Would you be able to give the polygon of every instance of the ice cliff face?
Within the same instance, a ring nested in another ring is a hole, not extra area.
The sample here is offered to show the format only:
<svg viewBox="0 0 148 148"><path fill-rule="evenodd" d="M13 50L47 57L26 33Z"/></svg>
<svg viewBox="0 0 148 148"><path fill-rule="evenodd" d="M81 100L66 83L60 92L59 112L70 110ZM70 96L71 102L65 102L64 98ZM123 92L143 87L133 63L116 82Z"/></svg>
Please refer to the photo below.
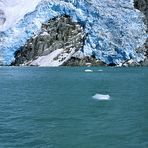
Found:
<svg viewBox="0 0 148 148"><path fill-rule="evenodd" d="M139 11L134 8L132 0L67 0L32 0L31 2L28 0L16 1L16 4L10 0L5 1L1 0L0 3L0 30L1 28L0 37L0 62L6 64L10 64L14 58L14 52L18 50L21 46L25 44L27 40L38 33L41 27L41 24L48 21L48 20L61 15L67 15L71 17L74 22L79 22L80 25L84 27L84 31L86 35L84 44L83 49L79 49L87 56L92 55L98 59L108 64L112 63L119 64L123 63L127 60L132 59L136 62L144 60L144 53L140 52L137 53L135 49L143 45L147 37L146 32L146 28L143 22L143 16ZM11 5L15 5L15 15L11 14L12 6L4 7L4 1L8 5L11 1Z"/></svg>

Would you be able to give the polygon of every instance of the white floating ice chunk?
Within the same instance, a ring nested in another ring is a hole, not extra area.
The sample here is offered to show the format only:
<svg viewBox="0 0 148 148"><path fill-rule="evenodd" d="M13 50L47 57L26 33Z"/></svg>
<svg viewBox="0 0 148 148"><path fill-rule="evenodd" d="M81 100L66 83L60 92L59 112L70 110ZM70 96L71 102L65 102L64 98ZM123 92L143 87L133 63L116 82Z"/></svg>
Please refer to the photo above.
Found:
<svg viewBox="0 0 148 148"><path fill-rule="evenodd" d="M86 68L85 72L93 72L93 70L87 69Z"/></svg>
<svg viewBox="0 0 148 148"><path fill-rule="evenodd" d="M110 96L108 95L100 94L96 94L91 98L99 100L110 100Z"/></svg>

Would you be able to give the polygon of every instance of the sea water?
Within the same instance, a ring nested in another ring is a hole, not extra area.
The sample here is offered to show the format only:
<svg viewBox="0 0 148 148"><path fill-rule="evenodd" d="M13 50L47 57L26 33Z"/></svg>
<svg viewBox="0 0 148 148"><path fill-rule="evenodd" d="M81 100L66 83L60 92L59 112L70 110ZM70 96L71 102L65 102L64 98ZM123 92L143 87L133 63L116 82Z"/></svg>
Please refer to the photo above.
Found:
<svg viewBox="0 0 148 148"><path fill-rule="evenodd" d="M0 67L0 148L147 148L148 146L148 68L123 68L101 67L89 67L89 72L86 67L76 68L61 67L57 68L24 67Z"/></svg>

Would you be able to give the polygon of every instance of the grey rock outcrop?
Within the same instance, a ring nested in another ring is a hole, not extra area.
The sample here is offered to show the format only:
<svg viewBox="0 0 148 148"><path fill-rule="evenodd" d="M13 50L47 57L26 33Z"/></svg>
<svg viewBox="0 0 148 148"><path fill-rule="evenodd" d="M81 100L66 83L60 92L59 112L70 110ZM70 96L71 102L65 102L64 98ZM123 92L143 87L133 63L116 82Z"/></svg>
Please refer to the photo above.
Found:
<svg viewBox="0 0 148 148"><path fill-rule="evenodd" d="M62 64L64 65L62 66L105 66L106 64L105 63L100 61L101 60L96 60L95 57L91 57L85 56L87 57L80 58L73 56L66 62Z"/></svg>
<svg viewBox="0 0 148 148"><path fill-rule="evenodd" d="M147 25L147 30L146 30L148 34L148 0L134 0L134 4L135 8L141 11L144 15L145 16L144 20L146 27ZM148 66L148 37L145 43L142 48L137 49L139 53L140 52L142 51L145 52L145 57L146 57L144 61L139 64L143 66Z"/></svg>
<svg viewBox="0 0 148 148"><path fill-rule="evenodd" d="M0 25L3 25L6 20L5 14L3 10L0 9Z"/></svg>
<svg viewBox="0 0 148 148"><path fill-rule="evenodd" d="M27 65L46 66L57 66L61 65L71 58L72 55L83 47L84 36L85 36L83 29L78 23L72 22L71 18L68 16L62 16L53 19L42 25L42 28L40 33L34 37L29 40L28 41L20 50L15 53L15 61L11 64L14 65ZM52 54L52 61L48 63L45 63L37 62L38 57L43 57L43 58L42 62L46 56L47 59L50 58L49 61L51 60L51 56L47 56L51 54ZM62 49L59 54L56 53L59 52L59 49ZM54 64L56 63L57 65Z"/></svg>
<svg viewBox="0 0 148 148"><path fill-rule="evenodd" d="M144 21L147 27L147 34L148 32L148 0L134 0L134 4L135 8L141 11L145 16L145 17Z"/></svg>

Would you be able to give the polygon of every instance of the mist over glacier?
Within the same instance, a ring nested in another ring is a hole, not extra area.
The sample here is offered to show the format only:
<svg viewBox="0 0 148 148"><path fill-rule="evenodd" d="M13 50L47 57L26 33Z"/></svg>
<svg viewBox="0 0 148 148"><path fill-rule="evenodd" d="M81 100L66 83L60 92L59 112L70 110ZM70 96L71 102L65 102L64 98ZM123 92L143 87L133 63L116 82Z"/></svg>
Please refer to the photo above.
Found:
<svg viewBox="0 0 148 148"><path fill-rule="evenodd" d="M108 64L111 63L120 64L128 59L132 59L139 62L144 59L144 55L141 53L137 53L135 49L143 45L147 36L145 31L146 29L143 20L143 16L139 11L134 8L133 4L133 0L78 0L16 0L10 1L12 0L0 0L0 9L4 13L1 13L0 18L1 22L0 27L0 62L6 64L10 64L14 58L14 52L18 50L21 46L25 44L27 40L38 33L41 27L42 23L47 22L48 20L61 15L69 15L74 22L79 22L84 28L86 35L87 35L85 40L83 49L81 49L85 55L94 55L98 59Z"/></svg>

